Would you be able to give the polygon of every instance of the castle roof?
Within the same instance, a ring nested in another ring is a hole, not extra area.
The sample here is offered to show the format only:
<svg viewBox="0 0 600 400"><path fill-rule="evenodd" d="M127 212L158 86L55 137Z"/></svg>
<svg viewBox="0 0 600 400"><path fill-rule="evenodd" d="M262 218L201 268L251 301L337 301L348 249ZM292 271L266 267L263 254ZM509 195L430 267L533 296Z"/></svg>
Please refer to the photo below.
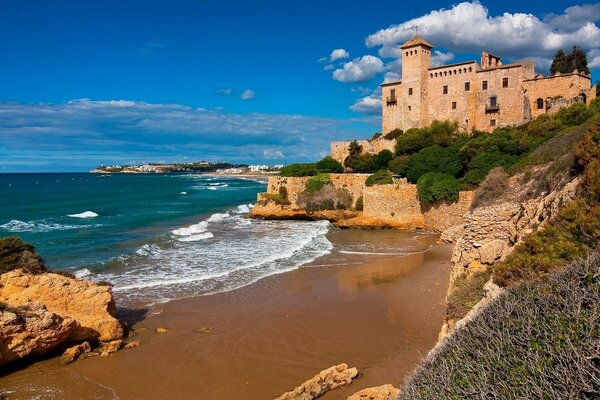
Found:
<svg viewBox="0 0 600 400"><path fill-rule="evenodd" d="M419 36L417 35L400 46L401 49L421 45L429 48L433 48L434 47L425 40Z"/></svg>

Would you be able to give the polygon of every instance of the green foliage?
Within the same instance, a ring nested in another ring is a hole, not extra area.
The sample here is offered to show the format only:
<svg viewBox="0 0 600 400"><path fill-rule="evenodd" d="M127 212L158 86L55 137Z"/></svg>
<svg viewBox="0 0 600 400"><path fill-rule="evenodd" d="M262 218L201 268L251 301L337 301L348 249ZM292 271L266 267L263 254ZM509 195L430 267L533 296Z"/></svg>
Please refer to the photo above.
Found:
<svg viewBox="0 0 600 400"><path fill-rule="evenodd" d="M403 400L430 399L596 399L600 390L600 365L598 361L598 341L600 337L600 256L593 252L587 259L574 263L561 272L544 279L539 283L527 282L509 288L467 324L447 337L443 344L430 354L407 380L398 398Z"/></svg>
<svg viewBox="0 0 600 400"><path fill-rule="evenodd" d="M325 210L342 210L349 209L352 205L352 195L345 189L335 189L332 184L328 183L323 186L318 190L312 193L307 191L299 194L298 199L298 204L308 212L313 212Z"/></svg>
<svg viewBox="0 0 600 400"><path fill-rule="evenodd" d="M537 137L543 137L549 134L555 133L561 129L561 122L556 118L552 115L542 114L527 124L525 128L527 135Z"/></svg>
<svg viewBox="0 0 600 400"><path fill-rule="evenodd" d="M447 121L433 121L429 127L421 128L413 128L408 130L403 134L397 138L396 150L396 154L401 155L409 155L419 151L424 148L436 144L443 146L448 146L455 142L458 135L458 123Z"/></svg>
<svg viewBox="0 0 600 400"><path fill-rule="evenodd" d="M392 174L386 170L381 169L376 172L368 177L365 182L366 186L382 185L389 184L393 184Z"/></svg>
<svg viewBox="0 0 600 400"><path fill-rule="evenodd" d="M355 210L358 211L363 211L364 205L364 200L362 194L356 201L355 206Z"/></svg>
<svg viewBox="0 0 600 400"><path fill-rule="evenodd" d="M448 148L444 148L438 145L434 145L423 149L417 153L412 155L407 173L407 178L413 183L418 181L420 177L429 172L440 172L454 176L458 176L459 172L463 169L458 153L452 149Z"/></svg>
<svg viewBox="0 0 600 400"><path fill-rule="evenodd" d="M307 181L306 188L306 193L314 193L318 191L326 185L331 184L331 179L329 175L321 173L311 178Z"/></svg>
<svg viewBox="0 0 600 400"><path fill-rule="evenodd" d="M392 172L393 174L403 176L401 177L406 177L410 161L410 156L402 155L404 156L399 156L389 161L387 166L388 170Z"/></svg>
<svg viewBox="0 0 600 400"><path fill-rule="evenodd" d="M560 110L556 113L555 118L565 127L574 126L579 125L583 123L593 115L593 111L586 107L586 105L582 103L576 103L571 106Z"/></svg>
<svg viewBox="0 0 600 400"><path fill-rule="evenodd" d="M420 177L417 183L417 188L419 199L425 203L429 203L441 200L445 200L454 201L458 200L460 187L459 181L451 175L439 172L429 172Z"/></svg>
<svg viewBox="0 0 600 400"><path fill-rule="evenodd" d="M275 204L282 205L289 205L290 203L287 197L282 197L279 193L277 194L270 193L266 193L262 195L266 198L267 202L270 201L274 202Z"/></svg>
<svg viewBox="0 0 600 400"><path fill-rule="evenodd" d="M377 170L382 169L386 169L388 165L388 163L396 156L390 151L385 149L377 153L374 157L374 161L375 167Z"/></svg>
<svg viewBox="0 0 600 400"><path fill-rule="evenodd" d="M295 164L291 164L283 167L281 172L281 176L288 177L294 177L313 176L317 174L316 167L315 163L297 163Z"/></svg>
<svg viewBox="0 0 600 400"><path fill-rule="evenodd" d="M490 153L486 152L482 152L473 158L468 165L468 171L464 176L464 181L472 185L477 185L484 180L489 171L496 167L502 167L507 169L519 160L519 157L511 154L504 154L498 151L495 151Z"/></svg>
<svg viewBox="0 0 600 400"><path fill-rule="evenodd" d="M384 135L384 138L387 140L393 140L397 138L401 135L403 134L403 130L399 129L395 129L391 131Z"/></svg>
<svg viewBox="0 0 600 400"><path fill-rule="evenodd" d="M556 72L564 73L570 73L576 70L582 73L590 74L586 53L578 46L574 46L571 53L567 54L561 49L558 50L551 65L550 71L553 76Z"/></svg>
<svg viewBox="0 0 600 400"><path fill-rule="evenodd" d="M46 272L47 270L41 257L35 250L34 246L28 243L24 242L18 237L14 236L0 238L0 274L16 269L21 268L31 273L36 274Z"/></svg>
<svg viewBox="0 0 600 400"><path fill-rule="evenodd" d="M349 153L349 157L360 154L362 151L362 146L355 140L353 140L349 145L349 149L348 147Z"/></svg>
<svg viewBox="0 0 600 400"><path fill-rule="evenodd" d="M321 160L317 162L315 166L317 173L340 173L344 172L342 164L337 161L330 156L326 156Z"/></svg>
<svg viewBox="0 0 600 400"><path fill-rule="evenodd" d="M363 173L371 173L381 169L385 169L390 161L394 158L394 154L388 150L383 150L375 155L369 154L360 154L349 156L346 160L346 165L351 168L354 172Z"/></svg>
<svg viewBox="0 0 600 400"><path fill-rule="evenodd" d="M371 139L371 140L375 140L382 136L382 134L378 132L376 133L374 133Z"/></svg>
<svg viewBox="0 0 600 400"><path fill-rule="evenodd" d="M491 275L491 270L487 269L473 274L473 276L461 275L456 278L453 284L453 289L448 297L446 317L454 320L458 320L462 318L483 298L484 294L483 288L485 284L489 279Z"/></svg>

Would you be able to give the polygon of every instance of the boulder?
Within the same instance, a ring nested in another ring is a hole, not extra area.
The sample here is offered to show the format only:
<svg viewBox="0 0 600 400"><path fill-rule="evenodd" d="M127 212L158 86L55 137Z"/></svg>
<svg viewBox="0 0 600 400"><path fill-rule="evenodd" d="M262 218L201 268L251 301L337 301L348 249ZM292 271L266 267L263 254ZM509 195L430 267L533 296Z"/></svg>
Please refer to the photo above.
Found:
<svg viewBox="0 0 600 400"><path fill-rule="evenodd" d="M68 317L62 317L47 310L45 306L39 303L29 303L28 307L21 307L15 308L0 304L0 365L8 363L28 356L41 355L55 348L65 342L77 328L76 321Z"/></svg>
<svg viewBox="0 0 600 400"><path fill-rule="evenodd" d="M390 384L386 384L381 386L369 388L364 389L354 394L347 398L347 400L397 400L401 391Z"/></svg>
<svg viewBox="0 0 600 400"><path fill-rule="evenodd" d="M104 357L109 355L117 351L122 347L123 341L124 340L119 339L117 340L111 341L103 345L100 351L101 351L100 355Z"/></svg>
<svg viewBox="0 0 600 400"><path fill-rule="evenodd" d="M123 329L119 322L114 316L116 312L116 307L110 286L100 286L95 283L54 273L32 274L22 269L16 269L0 275L0 301L12 307L28 306L33 303L42 303L48 311L65 319L75 320L77 325L68 338L73 341L94 340L108 341L121 338L123 334Z"/></svg>
<svg viewBox="0 0 600 400"><path fill-rule="evenodd" d="M311 400L320 397L329 391L351 383L354 378L359 374L357 368L349 368L347 364L341 364L324 370L319 373L293 390L278 397L274 400Z"/></svg>
<svg viewBox="0 0 600 400"><path fill-rule="evenodd" d="M480 260L481 262L489 265L493 264L496 260L500 258L504 250L505 246L505 240L496 239L485 243L479 248Z"/></svg>
<svg viewBox="0 0 600 400"><path fill-rule="evenodd" d="M75 361L80 358L84 354L88 353L92 350L88 341L83 343L79 344L69 348L63 353L58 362L62 365L66 365L71 363Z"/></svg>

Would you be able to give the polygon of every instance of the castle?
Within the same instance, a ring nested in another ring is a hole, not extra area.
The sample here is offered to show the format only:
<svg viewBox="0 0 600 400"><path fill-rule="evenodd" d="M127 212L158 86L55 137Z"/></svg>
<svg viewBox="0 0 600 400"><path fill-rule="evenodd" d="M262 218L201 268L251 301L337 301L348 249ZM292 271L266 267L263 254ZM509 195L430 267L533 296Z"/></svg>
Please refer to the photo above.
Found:
<svg viewBox="0 0 600 400"><path fill-rule="evenodd" d="M554 112L577 101L588 103L596 97L595 89L591 84L591 77L577 71L570 73L547 76L534 72L535 61L527 61L503 64L499 57L483 52L480 65L475 60L436 67L431 67L431 51L433 46L417 35L402 45L401 81L382 84L382 133L385 134L395 129L406 130L430 125L433 120L447 120L456 121L461 129L470 132L474 130L491 131L497 127L519 125L527 122L541 114Z"/></svg>

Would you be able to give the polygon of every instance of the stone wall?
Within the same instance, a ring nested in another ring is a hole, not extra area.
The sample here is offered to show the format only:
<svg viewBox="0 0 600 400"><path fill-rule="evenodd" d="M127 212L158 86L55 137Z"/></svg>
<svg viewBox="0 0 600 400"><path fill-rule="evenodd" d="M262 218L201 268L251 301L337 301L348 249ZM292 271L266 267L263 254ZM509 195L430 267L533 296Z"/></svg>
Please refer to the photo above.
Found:
<svg viewBox="0 0 600 400"><path fill-rule="evenodd" d="M396 140L388 140L383 137L372 140L361 140L357 141L362 147L362 153L371 154L376 154L383 150L388 150L394 153L395 151ZM351 142L352 141L339 141L335 142L331 142L331 157L338 161L343 165L345 160L349 154L348 148Z"/></svg>

